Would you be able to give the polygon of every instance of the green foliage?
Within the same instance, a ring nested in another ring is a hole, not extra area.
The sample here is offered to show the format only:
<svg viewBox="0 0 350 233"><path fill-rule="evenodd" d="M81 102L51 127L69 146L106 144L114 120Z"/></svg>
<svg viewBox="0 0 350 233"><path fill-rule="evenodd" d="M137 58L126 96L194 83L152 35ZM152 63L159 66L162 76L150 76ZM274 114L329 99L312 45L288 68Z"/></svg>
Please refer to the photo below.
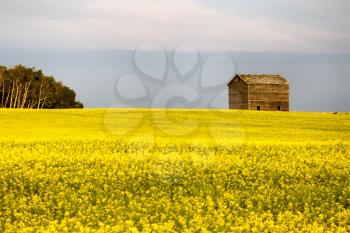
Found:
<svg viewBox="0 0 350 233"><path fill-rule="evenodd" d="M0 108L32 108L43 109L41 108L50 109L75 108L84 108L81 103L76 101L76 95L73 90L65 86L61 82L57 82L53 77L44 75L41 70L37 70L34 68L28 68L22 65L18 65L9 69L3 66L0 66Z"/></svg>

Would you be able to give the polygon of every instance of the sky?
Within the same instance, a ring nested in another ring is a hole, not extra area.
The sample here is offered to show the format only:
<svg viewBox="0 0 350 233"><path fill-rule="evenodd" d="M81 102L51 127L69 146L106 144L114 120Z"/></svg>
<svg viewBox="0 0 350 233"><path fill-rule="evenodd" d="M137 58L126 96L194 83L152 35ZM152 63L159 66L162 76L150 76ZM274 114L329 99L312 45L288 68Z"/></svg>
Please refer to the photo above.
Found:
<svg viewBox="0 0 350 233"><path fill-rule="evenodd" d="M296 111L350 111L350 0L344 0L212 0L73 0L0 0L0 64L10 67L19 64L37 68L61 81L75 90L80 101L90 108L103 107L120 107L129 104L139 107L163 107L154 103L160 93L167 93L169 85L185 84L193 88L202 100L199 107L206 108L215 100L219 108L227 108L228 99L227 88L212 89L211 93L197 85L204 80L212 84L228 82L234 73L279 73L291 82L291 110ZM149 99L144 103L125 100L119 93L138 95L146 92ZM185 88L172 89L177 97L186 97ZM158 84L152 82L152 75L164 78L165 82ZM181 76L181 70L186 70L185 78ZM135 54L139 56L139 60L135 61ZM227 58L231 59L233 63L227 62ZM213 62L213 58L222 58ZM175 103L173 107L182 106Z"/></svg>
<svg viewBox="0 0 350 233"><path fill-rule="evenodd" d="M146 42L161 43L164 47L171 49L183 44L195 47L202 51L262 51L328 53L346 53L350 52L349 42L350 38L350 1L346 0L252 0L248 1L244 0L131 0L32 0L28 1L18 0L1 0L0 5L0 47L48 48L65 49L75 48L86 49L132 49Z"/></svg>

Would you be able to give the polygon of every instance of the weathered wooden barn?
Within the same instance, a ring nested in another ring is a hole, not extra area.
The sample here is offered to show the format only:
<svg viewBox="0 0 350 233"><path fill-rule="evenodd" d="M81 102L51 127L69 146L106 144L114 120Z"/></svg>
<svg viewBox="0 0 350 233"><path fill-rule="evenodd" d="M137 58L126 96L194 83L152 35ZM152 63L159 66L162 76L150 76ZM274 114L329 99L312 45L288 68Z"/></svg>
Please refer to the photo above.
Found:
<svg viewBox="0 0 350 233"><path fill-rule="evenodd" d="M238 74L228 83L229 91L229 109L265 110L270 111L289 111L289 84L287 80L280 75L252 74Z"/></svg>

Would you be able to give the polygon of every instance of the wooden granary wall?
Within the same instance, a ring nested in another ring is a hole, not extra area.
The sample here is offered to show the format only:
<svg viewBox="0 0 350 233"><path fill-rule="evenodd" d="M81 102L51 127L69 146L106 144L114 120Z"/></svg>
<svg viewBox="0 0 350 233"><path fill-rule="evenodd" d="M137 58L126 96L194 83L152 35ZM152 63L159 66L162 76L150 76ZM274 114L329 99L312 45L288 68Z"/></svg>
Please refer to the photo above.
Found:
<svg viewBox="0 0 350 233"><path fill-rule="evenodd" d="M236 75L234 79L228 84L229 90L229 109L267 110L265 111L289 111L289 84L284 78L279 75Z"/></svg>

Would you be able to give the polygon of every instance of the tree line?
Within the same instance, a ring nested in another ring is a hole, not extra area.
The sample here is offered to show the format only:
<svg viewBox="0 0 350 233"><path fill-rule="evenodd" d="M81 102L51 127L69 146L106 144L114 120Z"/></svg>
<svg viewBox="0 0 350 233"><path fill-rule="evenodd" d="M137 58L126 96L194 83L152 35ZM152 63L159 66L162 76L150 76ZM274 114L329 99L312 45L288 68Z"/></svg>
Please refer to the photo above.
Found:
<svg viewBox="0 0 350 233"><path fill-rule="evenodd" d="M83 108L83 104L77 101L76 100L76 94L73 90L54 79L54 77L44 75L41 70L38 70L34 68L28 68L22 65L17 65L11 68L9 68L0 65L0 108L19 108L42 109L51 109L74 108Z"/></svg>

